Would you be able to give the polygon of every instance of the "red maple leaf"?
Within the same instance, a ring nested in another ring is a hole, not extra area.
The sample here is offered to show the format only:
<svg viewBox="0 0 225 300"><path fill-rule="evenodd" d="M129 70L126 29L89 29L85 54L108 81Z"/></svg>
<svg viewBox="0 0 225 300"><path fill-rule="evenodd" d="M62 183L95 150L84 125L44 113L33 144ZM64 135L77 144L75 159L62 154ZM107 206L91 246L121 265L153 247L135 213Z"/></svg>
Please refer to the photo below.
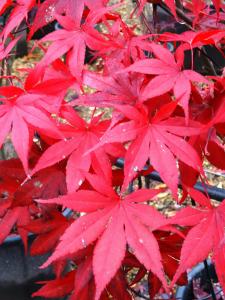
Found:
<svg viewBox="0 0 225 300"><path fill-rule="evenodd" d="M40 281L36 283L41 284L46 284L36 292L32 294L33 297L37 297L56 298L63 297L72 292L74 287L74 282L76 274L76 271L72 271L67 273L64 277L57 278L53 280L47 281Z"/></svg>
<svg viewBox="0 0 225 300"><path fill-rule="evenodd" d="M57 14L55 15L58 21L63 28L49 34L42 39L41 42L52 41L52 44L48 48L46 54L40 62L40 66L44 67L58 58L67 53L67 63L73 76L80 80L85 58L86 46L90 47L93 50L99 50L103 47L108 44L107 40L94 28L95 23L96 23L101 19L103 15L112 9L111 7L108 8L100 9L89 13L84 23L81 25L81 20L82 14L77 18L72 17L68 15L62 16Z"/></svg>
<svg viewBox="0 0 225 300"><path fill-rule="evenodd" d="M224 254L225 249L224 238L225 216L225 202L221 203L219 207L214 207L210 204L210 200L199 191L189 188L188 191L190 195L196 202L200 204L199 208L186 207L179 212L170 220L170 224L177 224L183 226L192 226L185 239L181 251L180 264L174 277L172 284L180 277L181 273L207 258L209 254L213 251L213 258L215 262L216 270L219 280L224 290L225 287L224 272L224 267L225 258Z"/></svg>
<svg viewBox="0 0 225 300"><path fill-rule="evenodd" d="M136 176L137 172L142 170L149 158L151 166L157 170L164 181L172 191L174 196L177 197L178 174L178 170L176 162L176 158L184 162L191 167L199 172L202 172L201 161L196 151L183 137L198 134L202 130L198 123L194 123L194 126L185 126L184 118L176 117L175 118L169 117L173 112L176 107L176 102L170 102L160 108L154 117L149 117L149 113L147 107L143 106L139 109L125 105L124 106L114 105L117 109L121 110L124 115L132 120L125 122L120 122L114 126L111 126L105 133L101 139L100 145L107 143L132 141L125 156L125 162L124 171L125 175L123 187L126 189L129 183ZM166 164L168 167L164 168Z"/></svg>
<svg viewBox="0 0 225 300"><path fill-rule="evenodd" d="M74 100L74 104L92 105L97 106L105 106L107 107L112 106L115 104L134 104L139 100L140 92L144 79L143 75L139 76L134 76L125 73L121 74L116 74L115 70L121 69L123 65L119 63L113 62L113 66L108 66L110 76L106 74L105 75L99 74L95 72L87 71L83 71L83 84L87 85L97 90L97 92L91 94L85 95L81 95L78 100Z"/></svg>
<svg viewBox="0 0 225 300"><path fill-rule="evenodd" d="M24 180L25 174L21 164L18 165L18 169L15 174L11 166L11 161L9 160L0 164L2 172L8 165L8 171L10 170L9 174L2 175L0 179L0 213L1 217L0 224L1 228L0 241L1 244L9 234L14 232L13 231L14 224L17 226L17 230L23 240L26 250L27 248L27 240L28 232L25 227L30 223L32 215L33 216L41 211L33 200L42 197L46 199L61 195L66 193L65 184L65 177L62 172L54 168L50 168L44 172L40 172L29 181L22 185L21 184ZM13 160L13 165L16 167L17 161Z"/></svg>
<svg viewBox="0 0 225 300"><path fill-rule="evenodd" d="M162 256L163 265L165 270L165 272L170 279L172 279L176 269L178 268L179 264L180 252L181 248L180 247L183 241L184 237L182 237L176 234L173 234L165 232L159 232L158 235L157 239L159 243L160 249ZM158 278L153 274L150 272L148 277L149 283L149 292L150 296L154 299L155 294L158 293L162 285ZM183 273L180 277L177 282L178 285L183 285L187 284L187 277L186 273ZM153 287L153 283L155 283L155 289L151 287Z"/></svg>
<svg viewBox="0 0 225 300"><path fill-rule="evenodd" d="M55 20L57 14L60 15L65 13L67 16L71 17L80 25L81 20L84 13L85 7L85 3L89 9L95 10L96 8L100 8L104 7L107 1L103 0L69 0L65 2L64 0L45 0L38 8L33 24L30 29L29 38L31 38L34 33L39 29L45 26L49 23Z"/></svg>
<svg viewBox="0 0 225 300"><path fill-rule="evenodd" d="M81 186L85 178L85 174L89 171L91 166L97 173L100 173L105 178L110 178L111 170L111 166L108 155L110 149L102 147L97 149L91 153L84 155L88 150L98 144L102 135L105 131L109 124L108 120L101 121L101 115L92 118L90 123L86 123L73 109L68 107L61 115L71 124L66 129L64 133L65 137L48 148L40 158L32 173L33 174L41 169L48 167L68 157L69 156L66 169L66 178L68 191L75 191ZM121 147L119 147L119 152L113 154L116 155L120 152ZM114 152L117 147L115 147Z"/></svg>
<svg viewBox="0 0 225 300"><path fill-rule="evenodd" d="M90 246L76 253L76 257L72 259L76 265L76 270L71 271L64 275L64 274L59 277L51 281L37 282L41 284L46 284L37 292L32 295L52 298L64 296L71 293L70 300L80 299L85 300L94 300L96 287L95 286L94 278L92 261L93 255L93 248L94 247ZM107 300L112 298L117 299L131 300L133 298L127 290L128 286L125 277L125 273L121 267L101 295L101 300ZM56 288L60 284L60 289Z"/></svg>
<svg viewBox="0 0 225 300"><path fill-rule="evenodd" d="M120 266L125 255L127 243L133 250L135 255L138 259L147 269L152 271L162 282L165 288L167 286L162 269L161 257L157 241L153 235L152 231L164 225L165 221L164 217L152 207L139 203L151 199L162 190L139 190L127 196L122 195L118 196L110 185L97 176L88 174L87 178L91 185L95 187L96 191L90 190L80 190L62 197L49 200L38 200L39 203L56 203L70 208L76 211L88 213L76 220L64 233L59 244L53 254L43 266L44 267L57 260L86 247L98 239L97 243L94 250L93 263L93 268L96 285L96 292L95 299L97 300L106 286L116 273Z"/></svg>
<svg viewBox="0 0 225 300"><path fill-rule="evenodd" d="M37 255L43 255L54 249L58 242L60 237L71 223L71 221L66 218L62 213L56 210L52 210L42 218L30 221L26 226L23 226L24 229L37 235L36 239L32 243L30 250L30 253L32 256Z"/></svg>
<svg viewBox="0 0 225 300"><path fill-rule="evenodd" d="M144 50L149 50L149 42L145 40L150 36L146 35L141 36L134 33L135 27L134 25L131 29L121 18L121 16L115 13L110 13L105 16L106 20L102 20L104 27L105 25L110 33L105 34L108 40L107 44L96 52L96 56L103 58L105 61L104 67L108 68L107 67L108 64L111 64L112 68L111 67L110 76L113 72L112 67L116 72L119 69L117 65L121 62L126 66L128 66L134 61L138 59L142 59L146 57L146 54ZM114 27L108 26L108 22L111 20L115 21L114 22Z"/></svg>
<svg viewBox="0 0 225 300"><path fill-rule="evenodd" d="M172 90L177 101L179 101L184 110L187 121L189 118L189 102L191 91L191 82L195 82L209 84L208 80L200 74L192 70L181 70L183 62L183 57L176 62L173 54L162 46L152 43L151 48L154 54L157 58L146 59L137 61L132 65L125 69L125 71L139 72L146 74L156 75L145 87L140 100L145 101L151 98L162 95Z"/></svg>
<svg viewBox="0 0 225 300"><path fill-rule="evenodd" d="M46 107L51 113L56 111L54 103L47 103L50 101L60 98L61 88L57 90L56 81L52 79L33 86L29 86L29 78L25 83L25 89L13 86L0 87L2 105L0 107L0 123L1 127L0 138L0 148L8 134L11 133L11 138L16 151L23 164L25 170L28 174L28 154L33 136L34 130L41 132L48 136L54 137L62 135L50 115L46 110ZM58 83L62 84L66 82L64 79L59 79ZM71 84L67 82L63 87L67 87ZM21 140L21 135L24 138Z"/></svg>

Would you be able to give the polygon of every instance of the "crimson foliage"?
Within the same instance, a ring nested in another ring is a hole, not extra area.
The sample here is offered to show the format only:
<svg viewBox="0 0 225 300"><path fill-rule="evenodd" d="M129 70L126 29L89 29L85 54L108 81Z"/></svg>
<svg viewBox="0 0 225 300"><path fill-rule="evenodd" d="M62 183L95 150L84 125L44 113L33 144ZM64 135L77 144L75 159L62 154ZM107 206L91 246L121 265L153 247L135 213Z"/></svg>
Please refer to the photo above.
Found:
<svg viewBox="0 0 225 300"><path fill-rule="evenodd" d="M34 296L53 298L70 294L70 300L134 299L133 285L148 277L149 295L153 297L160 291L169 292L175 283L182 284L186 282L185 271L212 254L221 286L225 289L225 202L217 205L206 196L193 188L197 180L207 181L202 164L206 159L217 168L225 169L224 133L225 113L225 83L224 70L216 65L206 49L217 49L223 58L225 13L223 1L213 0L214 9L203 0L182 1L164 0L150 1L142 0L136 2L136 7L131 15L133 21L143 19L148 30L147 34L138 34L137 26L126 23L119 12L126 3L121 2L112 5L106 0L45 0L42 4L33 0L1 0L0 13L6 16L6 24L1 31L0 60L7 63L15 45L21 40L21 26L27 26L29 40L36 31L55 20L61 25L61 29L48 34L35 45L44 51L43 57L33 68L20 71L26 79L22 82L15 76L2 76L7 84L0 87L0 147L10 137L19 158L0 162L1 173L0 178L0 243L13 233L20 234L26 249L28 232L38 235L31 247L31 255L38 255L54 251L43 267L53 264L57 279L47 282ZM150 174L153 170L157 170L177 203L185 205L173 216L168 218L157 210L157 196L166 189L136 189L130 194L129 186L138 176ZM160 19L157 15L156 6L170 11L174 21L186 25L186 30L180 34L169 32L160 33ZM208 70L197 71L194 57L197 51L204 60ZM95 69L85 63L86 46L92 51ZM147 24L144 7L153 5L153 21ZM124 157L124 170L115 169L116 159ZM82 116L80 108L89 107L92 114L89 119ZM76 267L65 273L65 267L69 259ZM79 96L73 101L68 101L68 91ZM189 52L191 60L189 68L183 66ZM62 214L63 208L69 208L71 212L67 218ZM129 274L134 268L139 271L131 278ZM185 201L189 195L196 204ZM32 21L29 15L35 11L36 15ZM182 195L178 191L178 184L182 185ZM173 51L167 48L168 43L172 43Z"/></svg>

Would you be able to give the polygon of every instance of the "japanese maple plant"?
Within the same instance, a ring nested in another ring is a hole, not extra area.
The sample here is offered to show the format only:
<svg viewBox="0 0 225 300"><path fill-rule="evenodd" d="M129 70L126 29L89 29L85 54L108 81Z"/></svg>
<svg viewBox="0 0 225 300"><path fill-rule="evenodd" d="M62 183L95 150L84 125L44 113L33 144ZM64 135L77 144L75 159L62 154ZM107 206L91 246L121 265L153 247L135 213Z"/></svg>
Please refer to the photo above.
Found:
<svg viewBox="0 0 225 300"><path fill-rule="evenodd" d="M7 20L0 33L0 59L7 65L26 29L28 40L50 23L59 22L58 30L49 33L40 40L34 42L34 48L39 48L43 55L33 68L18 69L21 76L2 72L0 92L0 148L10 139L18 158L0 161L0 243L13 234L19 234L28 252L28 234L32 232L36 236L29 250L32 256L52 252L42 268L52 265L55 273L55 279L45 283L33 296L52 298L67 296L71 300L135 299L135 285L145 278L151 300L159 293L172 293L176 284L186 284L186 271L211 255L221 286L225 292L225 202L218 203L211 200L206 191L202 193L195 189L195 183L200 180L203 186L208 183L203 166L206 160L219 169L225 169L224 137L225 133L225 80L223 67L215 64L215 57L206 51L212 49L224 59L225 17L223 1L189 0L141 0L134 2L129 18L124 19L122 13L128 4L124 1L90 0L22 0L0 0L0 13ZM168 190L180 207L170 218L158 210L157 197ZM138 188L136 181L138 177L147 175L157 170L166 187ZM182 34L160 29L161 16L158 12L158 7L172 17L170 25L179 24L183 26ZM84 63L87 47L92 56L88 63ZM124 161L124 168L118 168L116 164L119 158ZM197 68L198 59L203 60L205 68ZM146 14L146 6L152 8L152 17ZM83 112L91 112L87 117Z"/></svg>

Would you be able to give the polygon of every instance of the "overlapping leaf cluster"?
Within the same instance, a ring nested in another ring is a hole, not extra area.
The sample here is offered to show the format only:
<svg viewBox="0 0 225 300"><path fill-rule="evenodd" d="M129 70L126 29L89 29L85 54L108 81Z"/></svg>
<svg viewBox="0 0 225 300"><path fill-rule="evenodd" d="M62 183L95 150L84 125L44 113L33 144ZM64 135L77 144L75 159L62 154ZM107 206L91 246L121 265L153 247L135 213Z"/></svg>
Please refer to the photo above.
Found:
<svg viewBox="0 0 225 300"><path fill-rule="evenodd" d="M214 205L208 197L193 188L197 180L207 181L202 164L206 159L217 168L224 169L225 83L223 66L216 66L206 49L216 49L224 59L225 20L224 5L220 0L213 0L214 9L203 0L181 1L137 1L132 17L144 19L144 7L152 3L154 10L157 5L171 11L175 22L186 23L184 33L158 32L156 27L148 26L148 34L137 34L135 26L128 25L117 10L127 4L122 2L113 5L106 0L46 0L41 3L34 0L1 0L0 13L6 17L6 23L1 32L0 60L7 62L16 44L20 41L24 25L28 33L28 41L39 30L52 22L59 22L60 29L48 34L35 45L44 51L44 56L33 69L19 70L27 75L24 82L15 76L2 76L7 84L0 86L0 147L9 137L19 158L0 162L0 242L4 241L10 234L20 234L26 249L29 231L37 236L31 247L31 255L37 255L54 251L43 267L53 264L56 276L55 280L46 283L35 295L53 298L70 294L70 300L134 299L133 286L144 278L148 281L151 299L160 291L169 292L175 283L185 284L185 271L212 254L221 285L225 291L225 204ZM189 204L169 219L156 209L157 197L164 189L136 189L130 194L130 185L138 176L150 174L153 170L157 171L178 203L183 203L188 195L195 201L195 206ZM87 46L93 55L92 62L100 62L101 68L90 68L85 62ZM205 61L209 71L197 71L194 57L196 53ZM119 157L124 159L124 170L116 168L115 163ZM93 112L89 119L82 117L81 111L89 108ZM78 97L72 101L68 101L68 91ZM68 273L67 261L73 261L75 265ZM189 68L184 64L189 54L190 59ZM134 268L138 271L134 277L129 274ZM65 208L71 209L69 214L62 213ZM178 192L178 185L182 186L182 196ZM105 108L113 112L105 116ZM169 42L173 46L171 52L167 47Z"/></svg>

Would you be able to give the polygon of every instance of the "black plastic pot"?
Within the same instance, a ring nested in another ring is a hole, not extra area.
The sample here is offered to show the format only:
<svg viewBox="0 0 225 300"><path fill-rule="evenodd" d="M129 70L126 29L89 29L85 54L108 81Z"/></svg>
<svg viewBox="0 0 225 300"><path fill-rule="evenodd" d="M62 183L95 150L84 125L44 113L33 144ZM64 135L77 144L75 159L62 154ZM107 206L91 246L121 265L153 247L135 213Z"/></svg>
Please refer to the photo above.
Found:
<svg viewBox="0 0 225 300"><path fill-rule="evenodd" d="M42 269L38 268L45 262L49 255L47 255L32 257L24 253L24 248L21 239L18 237L9 237L0 247L0 300L28 300L33 299L40 300L45 298L40 297L32 298L31 295L41 287L35 283L38 281L53 279L54 277L53 273L51 268ZM30 245L34 237L30 235L29 240L29 245Z"/></svg>
<svg viewBox="0 0 225 300"><path fill-rule="evenodd" d="M42 286L36 283L40 281L50 280L55 278L52 268L50 267L43 269L38 268L47 260L51 253L45 255L39 256L30 256L29 253L25 253L23 244L21 239L18 235L14 237L8 237L5 241L0 247L0 300L32 300L30 299L38 300L47 299L42 297L38 297L32 298L32 294L36 291ZM30 246L35 237L33 234L30 234L28 238L28 246ZM71 213L70 209L66 209L63 213L64 217L69 217ZM66 300L67 296L63 298L51 299L54 300Z"/></svg>

